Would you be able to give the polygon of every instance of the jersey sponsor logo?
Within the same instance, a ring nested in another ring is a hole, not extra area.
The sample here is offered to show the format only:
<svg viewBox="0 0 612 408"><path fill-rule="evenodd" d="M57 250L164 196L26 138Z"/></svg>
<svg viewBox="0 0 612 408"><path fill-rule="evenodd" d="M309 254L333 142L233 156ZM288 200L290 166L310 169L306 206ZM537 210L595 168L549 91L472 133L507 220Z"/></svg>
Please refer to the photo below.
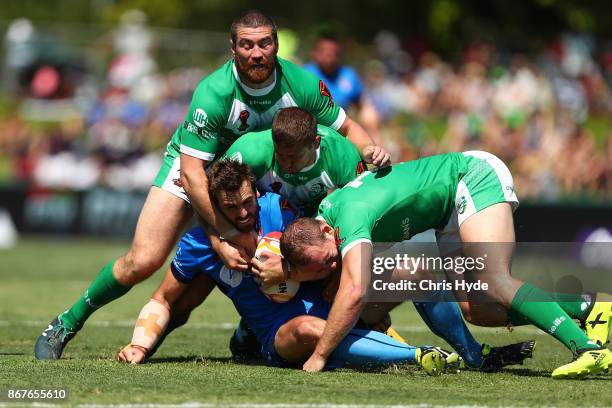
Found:
<svg viewBox="0 0 612 408"><path fill-rule="evenodd" d="M199 127L203 127L206 125L207 121L207 115L203 109L201 108L197 108L192 115L193 123Z"/></svg>
<svg viewBox="0 0 612 408"><path fill-rule="evenodd" d="M330 108L334 106L334 102L331 93L325 84L322 80L319 80L319 90L321 95L330 99L328 105Z"/></svg>
<svg viewBox="0 0 612 408"><path fill-rule="evenodd" d="M410 237L410 220L407 216L407 218L403 219L401 223L402 232L402 236L404 240L408 240Z"/></svg>
<svg viewBox="0 0 612 408"><path fill-rule="evenodd" d="M360 161L357 166L356 172L356 176L358 176L365 171L365 166L363 162L364 161Z"/></svg>
<svg viewBox="0 0 612 408"><path fill-rule="evenodd" d="M239 286L242 281L243 277L243 272L236 271L229 269L224 265L219 272L219 277L221 281L228 285L232 288Z"/></svg>
<svg viewBox="0 0 612 408"><path fill-rule="evenodd" d="M263 99L265 100L251 100L250 103L252 105L270 105L272 104L272 100L268 99Z"/></svg>
<svg viewBox="0 0 612 408"><path fill-rule="evenodd" d="M249 127L248 120L250 116L250 112L247 110L242 110L239 115L239 119L241 123L241 124L238 129L240 132L244 132Z"/></svg>
<svg viewBox="0 0 612 408"><path fill-rule="evenodd" d="M183 125L183 128L187 130L189 132L193 134L198 136L202 136L206 138L215 138L214 134L211 133L204 130L204 128L200 127L197 126L187 121L185 121Z"/></svg>

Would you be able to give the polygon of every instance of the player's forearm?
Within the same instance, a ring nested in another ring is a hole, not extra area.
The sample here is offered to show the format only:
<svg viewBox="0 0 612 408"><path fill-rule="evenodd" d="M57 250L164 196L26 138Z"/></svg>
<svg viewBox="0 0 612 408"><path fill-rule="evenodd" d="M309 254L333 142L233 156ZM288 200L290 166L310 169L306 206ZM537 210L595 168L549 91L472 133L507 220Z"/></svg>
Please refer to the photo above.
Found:
<svg viewBox="0 0 612 408"><path fill-rule="evenodd" d="M145 354L155 346L166 329L170 318L170 311L167 306L152 298L142 309L138 317L130 345L141 348Z"/></svg>
<svg viewBox="0 0 612 408"><path fill-rule="evenodd" d="M369 262L362 262L362 257L367 260L371 255L371 246L367 244L363 243L351 248L343 259L343 263L339 287L322 336L317 345L315 352L326 359L356 323L364 307L365 287L362 283L362 275L367 269L365 265L369 265Z"/></svg>
<svg viewBox="0 0 612 408"><path fill-rule="evenodd" d="M198 214L196 217L199 225L200 225L207 236L210 242L211 246L215 252L218 252L221 243L221 239L218 232L208 224L202 220Z"/></svg>
<svg viewBox="0 0 612 408"><path fill-rule="evenodd" d="M356 122L351 119L352 118L347 117L344 123L338 131L343 135L357 147L360 152L366 147L370 145L375 145L375 143L365 130Z"/></svg>
<svg viewBox="0 0 612 408"><path fill-rule="evenodd" d="M326 359L328 358L342 340L355 325L363 309L363 297L360 288L341 288L338 292L326 323L324 332L318 343L314 352Z"/></svg>
<svg viewBox="0 0 612 408"><path fill-rule="evenodd" d="M157 343L166 330L170 319L173 304L183 295L188 286L176 280L170 268L169 267L162 282L149 301L142 309L138 317L134 330L131 345L139 347L146 353L152 349Z"/></svg>
<svg viewBox="0 0 612 408"><path fill-rule="evenodd" d="M208 180L204 170L206 162L196 158L182 154L181 157L181 182L186 193L189 196L192 207L199 217L198 221L203 221L215 231L223 233L233 229L228 221L218 213L212 204L208 191Z"/></svg>

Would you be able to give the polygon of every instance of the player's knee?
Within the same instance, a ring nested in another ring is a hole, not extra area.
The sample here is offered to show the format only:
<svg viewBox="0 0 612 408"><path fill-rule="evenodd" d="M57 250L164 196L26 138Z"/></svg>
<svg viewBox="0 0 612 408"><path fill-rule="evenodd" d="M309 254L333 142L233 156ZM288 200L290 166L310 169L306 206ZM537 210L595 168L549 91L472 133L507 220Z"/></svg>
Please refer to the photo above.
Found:
<svg viewBox="0 0 612 408"><path fill-rule="evenodd" d="M322 334L325 326L324 321L319 319L303 319L297 326L295 334L299 341L307 343L307 342L318 341Z"/></svg>
<svg viewBox="0 0 612 408"><path fill-rule="evenodd" d="M121 282L133 285L138 283L146 279L155 273L159 269L162 267L165 260L165 257L153 253L149 251L137 251L132 249L125 255L121 259L118 266L117 275L118 278Z"/></svg>

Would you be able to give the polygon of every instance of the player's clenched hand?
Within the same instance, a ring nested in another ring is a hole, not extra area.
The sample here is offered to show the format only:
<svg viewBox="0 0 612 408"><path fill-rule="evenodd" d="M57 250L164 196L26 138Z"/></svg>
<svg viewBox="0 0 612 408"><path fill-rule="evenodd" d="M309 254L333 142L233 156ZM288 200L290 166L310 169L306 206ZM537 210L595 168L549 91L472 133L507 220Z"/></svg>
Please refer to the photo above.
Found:
<svg viewBox="0 0 612 408"><path fill-rule="evenodd" d="M383 147L375 145L370 145L365 147L362 151L362 156L366 163L371 163L378 167L383 167L387 166L391 164L390 155Z"/></svg>
<svg viewBox="0 0 612 408"><path fill-rule="evenodd" d="M227 241L223 240L216 249L217 254L218 254L225 266L229 269L244 272L248 269L249 265L247 260L249 259L244 250Z"/></svg>
<svg viewBox="0 0 612 408"><path fill-rule="evenodd" d="M307 361L303 364L303 370L309 372L318 372L322 371L326 363L326 359L317 353L313 353Z"/></svg>
<svg viewBox="0 0 612 408"><path fill-rule="evenodd" d="M266 287L283 282L287 280L283 267L282 257L276 254L269 252L262 256L252 258L251 262L252 264L252 269L251 271L264 287Z"/></svg>
<svg viewBox="0 0 612 408"><path fill-rule="evenodd" d="M142 347L128 344L117 353L115 357L116 361L132 364L139 364L143 363L146 357L147 350Z"/></svg>

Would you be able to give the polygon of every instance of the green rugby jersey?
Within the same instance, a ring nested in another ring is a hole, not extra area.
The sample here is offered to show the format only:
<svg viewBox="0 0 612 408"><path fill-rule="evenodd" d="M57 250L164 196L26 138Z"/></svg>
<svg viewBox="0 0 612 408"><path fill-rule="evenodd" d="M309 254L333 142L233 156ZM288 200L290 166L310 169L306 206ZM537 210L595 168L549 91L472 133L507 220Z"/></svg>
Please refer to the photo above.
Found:
<svg viewBox="0 0 612 408"><path fill-rule="evenodd" d="M455 196L458 184L468 170L467 160L462 153L450 153L397 164L374 172L366 171L341 189L334 192L324 199L319 206L318 213L329 225L335 228L342 255L359 242L398 242L409 239L414 235L432 228L441 229L447 224L455 204Z"/></svg>
<svg viewBox="0 0 612 408"><path fill-rule="evenodd" d="M328 126L336 130L340 128L346 117L344 110L334 103L330 93L322 81L302 68L278 57L273 84L261 89L251 89L242 83L231 59L220 68L202 80L195 89L186 119L175 131L168 145L166 154L175 157L182 153L208 161L220 157L237 138L245 133L269 128L276 112L284 107L301 107L314 115L318 123Z"/></svg>
<svg viewBox="0 0 612 408"><path fill-rule="evenodd" d="M314 215L319 204L326 194L328 190L344 186L367 168L363 162L356 147L348 140L329 127L318 125L317 132L321 137L321 142L316 154L315 162L309 166L296 173L285 173L279 166L275 158L274 147L271 130L249 133L239 138L226 152L225 157L240 161L250 166L253 170L257 179L257 185L260 192L274 192L286 198L308 216Z"/></svg>

